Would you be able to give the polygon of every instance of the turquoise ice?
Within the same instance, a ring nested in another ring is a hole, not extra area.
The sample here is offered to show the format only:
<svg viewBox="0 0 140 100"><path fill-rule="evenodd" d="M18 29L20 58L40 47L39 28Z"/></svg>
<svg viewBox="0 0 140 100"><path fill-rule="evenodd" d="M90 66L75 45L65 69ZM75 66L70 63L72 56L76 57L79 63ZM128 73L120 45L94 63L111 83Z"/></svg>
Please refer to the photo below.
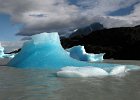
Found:
<svg viewBox="0 0 140 100"><path fill-rule="evenodd" d="M19 68L36 68L43 69L41 68L54 69L58 69L58 70L64 67L69 66L76 66L80 67L87 66L91 66L101 68L102 68L103 70L110 71L115 67L120 65L116 64L100 63L90 63L76 60L69 56L69 55L62 47L60 41L59 36L57 32L52 32L54 33L43 33L32 36L32 40L29 41L25 43L24 44L21 50L8 64L10 66L11 66ZM136 69L140 67L132 65L131 65L127 65L127 68L132 69Z"/></svg>
<svg viewBox="0 0 140 100"><path fill-rule="evenodd" d="M86 53L85 48L84 50L84 46L82 46L78 45L80 46L75 46L67 50L68 51L70 56L75 59L82 61L95 62L100 62L104 60L103 57L105 53L96 54L90 53Z"/></svg>

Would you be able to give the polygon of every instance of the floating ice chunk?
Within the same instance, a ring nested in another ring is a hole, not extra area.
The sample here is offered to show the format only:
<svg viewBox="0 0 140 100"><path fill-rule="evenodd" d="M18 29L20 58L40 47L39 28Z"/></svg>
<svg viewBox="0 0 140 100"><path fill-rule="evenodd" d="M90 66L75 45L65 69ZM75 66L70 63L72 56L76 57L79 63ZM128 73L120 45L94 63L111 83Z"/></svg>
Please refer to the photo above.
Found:
<svg viewBox="0 0 140 100"><path fill-rule="evenodd" d="M60 77L70 77L68 78L73 77L95 77L106 76L110 76L108 75L113 76L111 75L115 76L113 75L118 76L126 73L127 71L125 66L117 66L113 68L110 72L107 72L106 70L96 67L90 67L92 66L86 67L78 67L66 66L68 67L61 68L61 70L57 72L57 76Z"/></svg>
<svg viewBox="0 0 140 100"><path fill-rule="evenodd" d="M4 54L4 47L1 46L1 42L0 45L0 58L12 58L16 55L14 54Z"/></svg>
<svg viewBox="0 0 140 100"><path fill-rule="evenodd" d="M92 77L103 76L107 76L108 74L109 73L104 70L100 68L94 67L89 67L91 66L87 67L65 67L60 70L62 71L57 72L57 76L62 77Z"/></svg>
<svg viewBox="0 0 140 100"><path fill-rule="evenodd" d="M98 61L99 62L104 60L103 57L105 53L98 54L86 53L85 48L84 50L84 46L75 46L71 48L66 51L70 52L70 56L75 59L82 61L86 61L93 62Z"/></svg>
<svg viewBox="0 0 140 100"><path fill-rule="evenodd" d="M4 53L4 49L1 45L1 42L0 45L0 58L3 58Z"/></svg>

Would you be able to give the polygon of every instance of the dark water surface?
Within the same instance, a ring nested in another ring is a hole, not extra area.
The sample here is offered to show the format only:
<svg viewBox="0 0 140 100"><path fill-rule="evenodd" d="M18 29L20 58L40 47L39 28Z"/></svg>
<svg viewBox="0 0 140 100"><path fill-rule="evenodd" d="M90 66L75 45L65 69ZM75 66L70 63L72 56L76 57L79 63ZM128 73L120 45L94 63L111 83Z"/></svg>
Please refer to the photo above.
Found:
<svg viewBox="0 0 140 100"><path fill-rule="evenodd" d="M51 73L54 73L46 70L36 70L18 69L11 67L5 66L3 65L7 63L8 59L3 59L5 60L0 60L0 100L140 100L140 71L129 72L129 73L122 77L111 77L111 76L99 78L58 78L54 76L56 75ZM129 64L140 65L140 61L133 61L109 60L105 60L105 62L114 63Z"/></svg>

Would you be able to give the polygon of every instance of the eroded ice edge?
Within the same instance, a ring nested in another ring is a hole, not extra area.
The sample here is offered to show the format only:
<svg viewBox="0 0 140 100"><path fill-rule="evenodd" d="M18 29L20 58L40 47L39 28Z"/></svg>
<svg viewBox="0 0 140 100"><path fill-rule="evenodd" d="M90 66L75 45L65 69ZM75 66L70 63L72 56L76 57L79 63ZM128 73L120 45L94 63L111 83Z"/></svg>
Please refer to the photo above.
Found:
<svg viewBox="0 0 140 100"><path fill-rule="evenodd" d="M105 54L105 53L96 54L90 53L86 53L85 48L84 50L84 46L82 46L78 45L80 46L75 46L71 48L66 50L71 57L78 60L82 61L93 62L102 62L104 60L103 57Z"/></svg>
<svg viewBox="0 0 140 100"><path fill-rule="evenodd" d="M54 32L52 33L43 33L32 36L32 40L29 41L25 43L24 44L21 50L8 64L10 66L18 68L24 68L41 69L45 68L49 70L57 70L57 76L64 77L87 77L100 76L117 75L121 73L124 73L128 71L136 70L140 69L140 67L139 66L131 65L121 65L117 64L99 63L90 63L82 61L77 60L72 58L68 53L68 52L63 49L61 45L58 33Z"/></svg>

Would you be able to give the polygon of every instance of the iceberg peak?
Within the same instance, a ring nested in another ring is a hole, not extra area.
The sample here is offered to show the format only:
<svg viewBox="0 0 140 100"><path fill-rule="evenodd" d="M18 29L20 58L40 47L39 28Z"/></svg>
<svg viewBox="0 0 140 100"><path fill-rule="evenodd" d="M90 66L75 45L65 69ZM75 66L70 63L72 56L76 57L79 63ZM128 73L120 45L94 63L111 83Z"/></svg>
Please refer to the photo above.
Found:
<svg viewBox="0 0 140 100"><path fill-rule="evenodd" d="M45 44L46 42L46 45L49 44L53 45L60 44L60 40L59 37L58 32L46 33L48 32L44 32L36 35L34 35L31 37L33 42L34 42L35 45L40 44L38 45L42 44Z"/></svg>

